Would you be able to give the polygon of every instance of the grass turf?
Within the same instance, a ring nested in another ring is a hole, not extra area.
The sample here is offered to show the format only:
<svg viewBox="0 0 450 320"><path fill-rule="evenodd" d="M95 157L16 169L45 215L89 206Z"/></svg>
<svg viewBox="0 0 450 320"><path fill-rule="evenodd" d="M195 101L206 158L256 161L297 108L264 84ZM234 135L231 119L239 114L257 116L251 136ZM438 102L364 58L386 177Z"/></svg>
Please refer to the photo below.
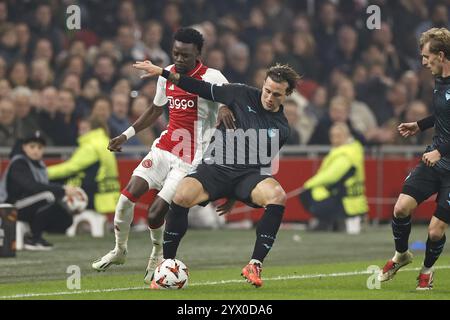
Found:
<svg viewBox="0 0 450 320"><path fill-rule="evenodd" d="M88 234L69 239L63 236L48 236L49 240L55 243L55 250L48 252L19 252L16 258L0 259L0 299L138 299L233 300L352 299L450 299L450 267L448 249L443 254L436 265L435 286L431 292L419 292L415 291L416 277L424 255L424 251L413 251L415 258L413 263L399 272L393 281L382 283L380 291L367 289L367 281L372 282L367 268L372 265L382 266L393 253L393 240L388 225L375 228L370 228L360 235L352 237L342 233L311 233L295 230L281 230L273 250L265 261L263 273L264 287L256 289L241 279L240 270L247 263L253 248L255 233L249 230L227 230L211 231L189 230L180 247L178 258L187 264L190 270L189 287L178 291L148 290L142 281L150 248L149 233L132 233L130 237L128 261L124 266L112 266L106 273L98 273L90 268L91 262L111 249L114 241L112 233L101 239L92 239ZM78 265L81 270L81 290L67 290L66 281L70 275L66 272L69 265ZM411 234L411 243L426 240L426 226L415 226Z"/></svg>

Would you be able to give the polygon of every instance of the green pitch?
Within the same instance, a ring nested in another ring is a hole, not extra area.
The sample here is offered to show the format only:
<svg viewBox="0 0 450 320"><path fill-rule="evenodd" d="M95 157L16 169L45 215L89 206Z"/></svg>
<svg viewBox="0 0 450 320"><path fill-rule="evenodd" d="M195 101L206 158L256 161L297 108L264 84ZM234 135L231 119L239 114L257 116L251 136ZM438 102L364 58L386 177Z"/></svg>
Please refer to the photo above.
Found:
<svg viewBox="0 0 450 320"><path fill-rule="evenodd" d="M370 265L381 266L393 253L392 235L388 225L377 228L370 228L360 235L354 237L339 233L311 233L295 230L281 230L274 248L266 260L263 271L264 287L256 289L241 279L240 270L247 262L252 251L255 234L253 230L229 230L209 231L189 230L180 247L178 258L188 265L190 272L190 282L188 288L176 291L148 290L142 281L150 248L149 233L130 233L128 262L122 266L113 266L103 274L90 269L91 262L111 249L114 241L112 233L102 239L94 239L87 235L70 238L62 236L47 236L55 245L55 250L48 252L18 252L17 258L0 259L0 299L185 299L190 300L225 299L265 300L315 299L450 299L450 256L447 248L436 265L435 286L431 292L415 292L416 279L425 251L414 251L415 261L399 272L393 281L382 283L380 289L368 289L376 286L373 272L367 270ZM66 283L72 274L67 272L68 266L79 266L81 273L81 289L69 290ZM411 236L411 242L426 240L426 226L414 226Z"/></svg>

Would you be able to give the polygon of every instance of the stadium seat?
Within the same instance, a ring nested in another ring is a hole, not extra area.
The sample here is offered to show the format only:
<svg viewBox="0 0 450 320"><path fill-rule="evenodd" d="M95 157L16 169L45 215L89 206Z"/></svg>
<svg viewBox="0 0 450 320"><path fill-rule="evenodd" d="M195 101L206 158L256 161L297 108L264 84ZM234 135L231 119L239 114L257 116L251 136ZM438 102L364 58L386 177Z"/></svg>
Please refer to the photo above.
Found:
<svg viewBox="0 0 450 320"><path fill-rule="evenodd" d="M204 207L200 206L196 206L191 209L189 213L188 218L189 227L199 229L219 229L224 226L225 222L225 216L219 216L216 211L215 207L211 203Z"/></svg>
<svg viewBox="0 0 450 320"><path fill-rule="evenodd" d="M24 238L26 233L30 231L30 228L29 223L22 221L17 220L16 225L16 250L23 250L24 248Z"/></svg>
<svg viewBox="0 0 450 320"><path fill-rule="evenodd" d="M87 222L89 224L91 235L98 238L100 237L104 237L105 233L105 225L107 221L107 216L103 214L100 214L92 210L86 210L79 214L74 216L73 223L66 231L66 235L70 237L74 237L76 235L79 224L83 222Z"/></svg>
<svg viewBox="0 0 450 320"><path fill-rule="evenodd" d="M360 234L361 230L361 223L362 217L360 216L356 216L354 217L346 218L345 222L347 235L348 234Z"/></svg>

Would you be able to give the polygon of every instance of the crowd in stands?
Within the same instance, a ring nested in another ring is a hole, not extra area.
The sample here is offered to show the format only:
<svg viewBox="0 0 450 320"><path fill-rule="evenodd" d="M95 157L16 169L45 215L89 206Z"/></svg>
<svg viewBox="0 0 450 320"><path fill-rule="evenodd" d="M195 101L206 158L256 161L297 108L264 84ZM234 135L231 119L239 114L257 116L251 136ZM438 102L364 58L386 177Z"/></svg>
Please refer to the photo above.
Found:
<svg viewBox="0 0 450 320"><path fill-rule="evenodd" d="M277 62L291 64L302 76L298 94L291 95L284 108L292 130L289 144L329 145L328 129L337 121L347 123L353 135L365 145L394 144L423 144L430 141L432 130L407 140L401 139L395 129L400 122L418 120L431 113L434 80L430 72L422 68L418 43L421 32L433 27L449 27L448 2L413 0L296 1L292 0L153 0L103 1L97 0L63 1L0 1L0 146L12 146L16 139L40 129L51 146L76 146L80 119L93 115L108 122L110 137L116 136L129 127L153 100L157 79L142 80L132 66L135 60L149 59L163 67L171 63L172 34L181 26L193 26L204 35L205 41L202 57L204 63L223 72L229 81L245 83L260 87L267 67ZM133 138L127 143L149 146L167 125L167 111L153 127ZM66 7L71 4L80 5L81 30L68 30L66 26ZM368 30L366 7L373 3L381 8L381 29Z"/></svg>

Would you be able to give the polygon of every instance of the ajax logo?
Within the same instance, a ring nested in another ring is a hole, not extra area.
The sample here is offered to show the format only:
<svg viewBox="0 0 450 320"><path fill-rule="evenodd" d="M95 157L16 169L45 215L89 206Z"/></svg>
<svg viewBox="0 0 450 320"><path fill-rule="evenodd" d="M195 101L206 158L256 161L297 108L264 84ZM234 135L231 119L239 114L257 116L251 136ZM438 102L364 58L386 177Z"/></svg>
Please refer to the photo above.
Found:
<svg viewBox="0 0 450 320"><path fill-rule="evenodd" d="M152 160L148 159L147 159L142 162L142 166L145 168L150 168L152 165Z"/></svg>

